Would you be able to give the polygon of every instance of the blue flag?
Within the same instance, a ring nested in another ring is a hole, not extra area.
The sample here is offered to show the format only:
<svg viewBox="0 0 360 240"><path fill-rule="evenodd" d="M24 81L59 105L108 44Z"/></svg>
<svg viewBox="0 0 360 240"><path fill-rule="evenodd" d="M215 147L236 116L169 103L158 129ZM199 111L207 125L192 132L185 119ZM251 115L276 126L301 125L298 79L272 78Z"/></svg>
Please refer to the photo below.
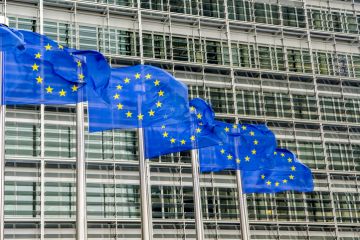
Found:
<svg viewBox="0 0 360 240"><path fill-rule="evenodd" d="M269 157L271 157L276 147L276 140L274 135L265 125L237 124L233 124L215 121L215 131L218 137L222 140L222 144L220 145L199 149L200 172L205 172L220 171L226 169L240 169L255 170L261 168L267 168L272 166L272 162L268 161Z"/></svg>
<svg viewBox="0 0 360 240"><path fill-rule="evenodd" d="M3 103L8 105L15 104L69 104L84 101L83 94L79 95L79 91L83 91L83 83L86 79L86 70L83 66L83 62L68 52L65 47L40 34L28 31L18 31L23 35L25 43L25 49L21 51L4 52L4 98Z"/></svg>
<svg viewBox="0 0 360 240"><path fill-rule="evenodd" d="M272 168L250 171L242 170L242 185L244 193L273 193L290 190L305 192L313 191L314 185L311 170L299 161L298 161L294 153L284 149L276 149L273 156L269 161L275 162L274 163Z"/></svg>
<svg viewBox="0 0 360 240"><path fill-rule="evenodd" d="M16 50L16 48L21 49L25 48L24 47L25 42L24 42L22 34L18 31L14 29L7 27L6 25L0 24L0 51L3 51Z"/></svg>
<svg viewBox="0 0 360 240"><path fill-rule="evenodd" d="M185 118L177 123L171 124L164 124L161 126L155 126L144 128L145 136L145 154L146 158L151 158L166 154L201 148L220 144L221 140L213 131L213 129L205 125L207 116L202 109L198 110L196 107L203 103L203 100L199 99L190 100L190 112L191 116L190 120Z"/></svg>
<svg viewBox="0 0 360 240"><path fill-rule="evenodd" d="M154 67L146 65L136 65L138 66L119 68L112 68L110 78L107 84L100 84L96 87L88 90L89 132L102 131L110 129L142 128L142 127L167 125L168 126L179 123L179 120L190 119L187 87L164 70Z"/></svg>

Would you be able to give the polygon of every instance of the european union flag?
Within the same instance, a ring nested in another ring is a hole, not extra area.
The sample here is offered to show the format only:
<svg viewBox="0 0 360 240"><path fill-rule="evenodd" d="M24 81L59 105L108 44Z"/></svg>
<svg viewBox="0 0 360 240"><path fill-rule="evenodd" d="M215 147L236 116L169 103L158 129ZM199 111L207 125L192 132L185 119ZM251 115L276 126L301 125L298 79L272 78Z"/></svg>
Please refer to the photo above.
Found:
<svg viewBox="0 0 360 240"><path fill-rule="evenodd" d="M190 119L187 87L167 72L161 69L152 66L144 65L137 65L132 67L114 68L111 69L111 75L108 83L100 88L88 89L87 93L88 98L89 128L89 132L108 130L108 129L135 128L153 126L160 126L164 125L169 126L178 123L184 119Z"/></svg>
<svg viewBox="0 0 360 240"><path fill-rule="evenodd" d="M10 105L13 104L70 104L85 100L79 97L78 93L84 89L83 87L86 76L82 61L71 55L65 47L40 34L27 31L18 31L23 35L25 43L25 49L22 51L4 52L4 104Z"/></svg>
<svg viewBox="0 0 360 240"><path fill-rule="evenodd" d="M277 149L274 152L273 157L268 160L274 162L273 167L266 169L262 169L254 171L250 171L242 170L242 184L244 193L273 193L291 190L302 192L306 192L313 191L314 185L311 170L299 161L293 153L285 149Z"/></svg>
<svg viewBox="0 0 360 240"><path fill-rule="evenodd" d="M272 166L272 162L268 160L272 155L276 147L276 140L274 134L264 125L238 124L232 124L219 121L214 121L215 125L214 130L219 138L222 140L222 144L205 148L200 148L199 153L200 171L205 172L220 171L226 169L237 169L256 170L260 168L267 168Z"/></svg>
<svg viewBox="0 0 360 240"><path fill-rule="evenodd" d="M24 47L25 42L24 42L22 34L18 31L14 29L10 28L3 24L0 24L0 51L3 51L16 50L16 48L21 49L25 48Z"/></svg>
<svg viewBox="0 0 360 240"><path fill-rule="evenodd" d="M199 110L195 107L206 102L200 99L195 99L190 101L190 109L191 119L183 119L183 120L173 124L164 124L161 126L155 126L144 128L145 138L145 154L146 158L151 158L166 154L201 148L221 144L221 139L212 131L214 130L203 123L208 116L201 109Z"/></svg>

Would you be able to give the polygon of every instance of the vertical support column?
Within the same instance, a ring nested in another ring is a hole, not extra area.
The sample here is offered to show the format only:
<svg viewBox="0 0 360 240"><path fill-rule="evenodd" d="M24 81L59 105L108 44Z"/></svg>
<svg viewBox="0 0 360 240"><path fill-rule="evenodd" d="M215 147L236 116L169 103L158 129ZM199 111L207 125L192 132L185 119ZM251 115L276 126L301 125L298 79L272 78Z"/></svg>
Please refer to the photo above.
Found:
<svg viewBox="0 0 360 240"><path fill-rule="evenodd" d="M150 196L150 191L149 178L150 174L148 164L145 158L144 141L144 133L142 128L138 128L138 142L139 164L140 186L141 215L142 240L152 240L152 214L150 206L151 205ZM144 64L143 53L142 25L141 6L141 1L137 0L138 14L138 20L139 40L141 64Z"/></svg>
<svg viewBox="0 0 360 240"><path fill-rule="evenodd" d="M86 192L86 170L85 151L84 116L84 102L80 102L76 104L76 211L76 232L77 240L83 240L87 239L87 229ZM76 24L77 10L77 6L75 2L74 7L74 20L75 24ZM82 98L83 91L79 91L78 96L81 100ZM76 35L79 36L79 30L77 24L76 27ZM79 47L79 39L77 36L76 43L76 47Z"/></svg>
<svg viewBox="0 0 360 240"><path fill-rule="evenodd" d="M315 69L315 65L313 57L312 48L312 43L309 26L309 22L307 12L307 4L306 0L303 0L303 6L305 14L306 29L307 36L307 40L309 51L311 58L312 74L314 81L313 80L314 84L315 93L317 104L317 111L319 118L320 122L319 127L320 129L321 141L324 152L326 168L327 176L327 180L329 184L329 188L330 198L332 210L334 221L336 239L338 239L339 235L339 233L336 214L336 210L333 197L333 192L331 186L331 179L329 167L329 161L326 152L325 135L323 127L321 110L320 103L319 94L316 75ZM327 2L329 7L330 10L330 7L329 2ZM332 35L333 39L335 38L334 34L333 36ZM336 49L334 45L334 49L336 52Z"/></svg>
<svg viewBox="0 0 360 240"><path fill-rule="evenodd" d="M198 154L198 150L194 148L191 152L192 173L193 181L193 191L194 203L195 219L196 239L199 240L203 240L204 238L204 229L202 219L201 195L201 194L199 178L199 171Z"/></svg>
<svg viewBox="0 0 360 240"><path fill-rule="evenodd" d="M237 185L238 197L240 212L241 230L241 234L242 240L248 240L250 239L250 235L248 218L247 209L246 196L247 195L243 194L242 187L241 173L239 169L236 172L236 179ZM227 2L228 1L224 1L225 16L226 32L227 39L229 52L230 70L233 94L233 98L236 99L235 78L232 55L231 40L230 26L228 9ZM237 114L237 105L235 100L234 103L235 114ZM238 119L236 119L236 122L238 122Z"/></svg>
<svg viewBox="0 0 360 240"><path fill-rule="evenodd" d="M0 52L0 92L1 96L0 117L0 240L4 240L4 212L5 182L5 129L5 119L6 107L3 103L4 98L3 93L3 89L4 83L3 79L4 75L3 70L3 54L4 53ZM7 24L7 20L6 16L2 16L0 20L0 23L5 24Z"/></svg>
<svg viewBox="0 0 360 240"><path fill-rule="evenodd" d="M44 232L45 226L44 227L45 222L44 220L45 216L45 162L44 157L45 149L44 151L45 143L45 125L44 121L45 108L44 104L41 104L40 107L40 240L44 240L45 230ZM39 32L40 34L44 34L44 17L43 0L39 0L38 7L39 5Z"/></svg>

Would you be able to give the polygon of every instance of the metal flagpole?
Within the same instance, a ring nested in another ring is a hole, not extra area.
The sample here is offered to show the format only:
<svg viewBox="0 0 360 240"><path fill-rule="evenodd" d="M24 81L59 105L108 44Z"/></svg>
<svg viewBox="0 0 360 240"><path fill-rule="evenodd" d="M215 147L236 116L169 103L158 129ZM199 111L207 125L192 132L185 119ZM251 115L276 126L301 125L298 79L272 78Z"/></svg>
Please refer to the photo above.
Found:
<svg viewBox="0 0 360 240"><path fill-rule="evenodd" d="M204 231L202 219L201 197L200 185L199 180L199 171L198 154L198 150L194 148L191 152L192 173L193 181L193 193L194 201L195 219L196 239L199 240L203 240L204 238Z"/></svg>
<svg viewBox="0 0 360 240"><path fill-rule="evenodd" d="M138 138L139 160L139 165L140 183L140 187L141 209L141 213L142 235L142 240L148 240L152 239L151 233L150 231L150 227L152 223L149 212L150 211L149 204L149 188L147 182L148 184L148 174L144 152L144 133L142 128L138 128Z"/></svg>
<svg viewBox="0 0 360 240"><path fill-rule="evenodd" d="M238 192L238 197L240 210L241 226L241 231L242 240L248 240L250 235L248 217L248 213L247 209L246 196L247 195L243 194L242 187L241 172L242 171L238 170L236 172L236 177Z"/></svg>
<svg viewBox="0 0 360 240"><path fill-rule="evenodd" d="M0 240L4 240L4 204L5 188L4 190L5 184L5 130L5 117L6 107L3 103L4 98L3 93L3 88L4 84L3 79L4 74L3 69L3 54L4 53L0 52L0 78L1 76L0 83L1 102L0 121L0 174L0 182L1 180L0 187ZM0 19L0 23L4 24L8 24L8 19L4 16L3 15Z"/></svg>
<svg viewBox="0 0 360 240"><path fill-rule="evenodd" d="M77 205L76 226L76 232L78 240L83 240L88 238L86 234L87 230L86 207L86 175L85 171L86 167L85 162L84 125L84 104L85 103L81 102L76 104L76 134L77 138L76 139L77 143L76 148L77 146L76 179L76 201ZM82 91L79 91L80 96L82 93Z"/></svg>
<svg viewBox="0 0 360 240"><path fill-rule="evenodd" d="M76 211L77 209L76 218L76 235L78 240L82 240L87 239L87 223L86 200L86 173L85 150L84 123L84 103L79 101L76 105L76 151L77 155L76 160ZM83 90L79 88L78 98L82 99L83 95ZM74 14L76 19L77 11L77 7L75 2L75 7ZM78 27L76 27L77 35L78 36ZM78 38L77 39L77 48L78 46Z"/></svg>
<svg viewBox="0 0 360 240"><path fill-rule="evenodd" d="M152 214L150 206L151 202L150 201L150 197L149 174L150 176L149 168L146 161L145 157L144 140L144 132L142 128L138 128L138 142L139 166L140 188L141 214L142 238L142 240L152 240ZM141 64L144 64L143 53L142 25L141 6L141 1L137 0L138 16L139 39L140 53ZM141 106L141 103L138 105Z"/></svg>

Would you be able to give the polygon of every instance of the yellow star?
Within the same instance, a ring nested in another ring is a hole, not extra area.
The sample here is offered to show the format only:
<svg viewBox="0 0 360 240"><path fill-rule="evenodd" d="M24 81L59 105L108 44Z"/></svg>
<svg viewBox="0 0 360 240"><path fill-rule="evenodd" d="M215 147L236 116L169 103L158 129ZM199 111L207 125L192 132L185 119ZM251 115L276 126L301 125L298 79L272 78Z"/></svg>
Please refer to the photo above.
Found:
<svg viewBox="0 0 360 240"><path fill-rule="evenodd" d="M117 90L122 90L122 86L121 85L117 85Z"/></svg>
<svg viewBox="0 0 360 240"><path fill-rule="evenodd" d="M143 120L144 114L143 116L140 112L140 114L138 114L138 120Z"/></svg>
<svg viewBox="0 0 360 240"><path fill-rule="evenodd" d="M82 64L80 60L77 60L77 66L80 67L82 66Z"/></svg>
<svg viewBox="0 0 360 240"><path fill-rule="evenodd" d="M147 74L145 77L146 79L150 79L151 78L151 74Z"/></svg>
<svg viewBox="0 0 360 240"><path fill-rule="evenodd" d="M165 129L165 125L162 125L161 128L164 129Z"/></svg>
<svg viewBox="0 0 360 240"><path fill-rule="evenodd" d="M239 163L242 161L238 158L236 158L236 162Z"/></svg>
<svg viewBox="0 0 360 240"><path fill-rule="evenodd" d="M34 71L38 71L39 69L39 64L38 66L35 62L32 66L32 70Z"/></svg>
<svg viewBox="0 0 360 240"><path fill-rule="evenodd" d="M275 185L277 188L279 186L279 182L276 182Z"/></svg>
<svg viewBox="0 0 360 240"><path fill-rule="evenodd" d="M130 79L129 78L125 78L124 81L124 83L129 83L130 81Z"/></svg>
<svg viewBox="0 0 360 240"><path fill-rule="evenodd" d="M295 176L291 175L290 174L289 179L293 180L295 178L293 177Z"/></svg>
<svg viewBox="0 0 360 240"><path fill-rule="evenodd" d="M254 148L252 151L253 156L254 155L256 154L256 150Z"/></svg>
<svg viewBox="0 0 360 240"><path fill-rule="evenodd" d="M116 93L113 97L115 99L119 99L119 97L120 95Z"/></svg>
<svg viewBox="0 0 360 240"><path fill-rule="evenodd" d="M52 46L48 43L45 47L46 51L48 51L52 49Z"/></svg>
<svg viewBox="0 0 360 240"><path fill-rule="evenodd" d="M229 132L229 128L227 127L223 130L225 130L225 132Z"/></svg>
<svg viewBox="0 0 360 240"><path fill-rule="evenodd" d="M58 48L62 50L63 50L64 47L62 45L58 44Z"/></svg>
<svg viewBox="0 0 360 240"><path fill-rule="evenodd" d="M164 93L161 89L158 93L159 96L164 96Z"/></svg>
<svg viewBox="0 0 360 240"><path fill-rule="evenodd" d="M165 131L163 134L164 139L165 138L168 137L168 133Z"/></svg>
<svg viewBox="0 0 360 240"><path fill-rule="evenodd" d="M266 183L269 187L271 185L271 181L267 181Z"/></svg>
<svg viewBox="0 0 360 240"><path fill-rule="evenodd" d="M187 142L185 140L181 140L181 145L183 145Z"/></svg>
<svg viewBox="0 0 360 240"><path fill-rule="evenodd" d="M84 78L84 76L81 72L78 76L79 80L83 80Z"/></svg>
<svg viewBox="0 0 360 240"><path fill-rule="evenodd" d="M201 132L201 129L200 128L196 128L196 132L199 133Z"/></svg>
<svg viewBox="0 0 360 240"><path fill-rule="evenodd" d="M285 178L282 182L286 184L288 182Z"/></svg>
<svg viewBox="0 0 360 240"><path fill-rule="evenodd" d="M75 92L78 90L78 86L74 85L72 87L72 91Z"/></svg>
<svg viewBox="0 0 360 240"><path fill-rule="evenodd" d="M245 159L245 161L248 161L246 162L250 161L250 157L248 156L246 156Z"/></svg>
<svg viewBox="0 0 360 240"><path fill-rule="evenodd" d="M171 137L170 141L172 144L176 142L176 139L172 138Z"/></svg>
<svg viewBox="0 0 360 240"><path fill-rule="evenodd" d="M46 89L47 93L52 93L53 91L53 87L52 89L49 85Z"/></svg>
<svg viewBox="0 0 360 240"><path fill-rule="evenodd" d="M245 130L248 128L246 126L242 126L242 129Z"/></svg>
<svg viewBox="0 0 360 240"><path fill-rule="evenodd" d="M289 158L287 159L290 164L292 161L292 160L293 159Z"/></svg>
<svg viewBox="0 0 360 240"><path fill-rule="evenodd" d="M40 59L42 55L41 55L39 51L36 55L35 53L35 58L38 59Z"/></svg>
<svg viewBox="0 0 360 240"><path fill-rule="evenodd" d="M62 89L59 93L60 96L66 96L66 91L65 91Z"/></svg>
<svg viewBox="0 0 360 240"><path fill-rule="evenodd" d="M226 150L222 149L220 150L221 154L224 154L226 152L224 151Z"/></svg>
<svg viewBox="0 0 360 240"><path fill-rule="evenodd" d="M265 175L261 175L261 179L265 179Z"/></svg>
<svg viewBox="0 0 360 240"><path fill-rule="evenodd" d="M254 145L258 145L258 140L255 140L253 141Z"/></svg>
<svg viewBox="0 0 360 240"><path fill-rule="evenodd" d="M198 112L197 117L198 119L202 119L202 115L199 113Z"/></svg>
<svg viewBox="0 0 360 240"><path fill-rule="evenodd" d="M195 111L195 107L191 106L190 108L190 112L194 112Z"/></svg>
<svg viewBox="0 0 360 240"><path fill-rule="evenodd" d="M158 108L162 107L162 104L159 100L156 104L157 108Z"/></svg>
<svg viewBox="0 0 360 240"><path fill-rule="evenodd" d="M275 150L274 155L277 155L277 152Z"/></svg>
<svg viewBox="0 0 360 240"><path fill-rule="evenodd" d="M122 110L123 109L123 105L120 103L118 103L117 106L118 110Z"/></svg>
<svg viewBox="0 0 360 240"><path fill-rule="evenodd" d="M291 169L292 171L296 171L296 167L294 166L292 166Z"/></svg>
<svg viewBox="0 0 360 240"><path fill-rule="evenodd" d="M155 86L159 86L160 82L159 80L155 80L154 83Z"/></svg>
<svg viewBox="0 0 360 240"><path fill-rule="evenodd" d="M126 114L127 118L131 118L132 116L132 112L128 111Z"/></svg>
<svg viewBox="0 0 360 240"><path fill-rule="evenodd" d="M233 156L230 154L228 154L227 157L228 160L232 160Z"/></svg>
<svg viewBox="0 0 360 240"><path fill-rule="evenodd" d="M250 136L254 136L255 134L252 130L250 133Z"/></svg>
<svg viewBox="0 0 360 240"><path fill-rule="evenodd" d="M195 136L193 134L190 138L191 141L195 141Z"/></svg>
<svg viewBox="0 0 360 240"><path fill-rule="evenodd" d="M36 79L38 84L41 84L43 82L43 78L40 76L39 75Z"/></svg>
<svg viewBox="0 0 360 240"><path fill-rule="evenodd" d="M281 157L284 157L286 155L283 153L281 153Z"/></svg>
<svg viewBox="0 0 360 240"><path fill-rule="evenodd" d="M155 112L151 109L148 113L149 113L149 116L154 116Z"/></svg>
<svg viewBox="0 0 360 240"><path fill-rule="evenodd" d="M135 79L140 79L141 75L138 73L135 74Z"/></svg>

